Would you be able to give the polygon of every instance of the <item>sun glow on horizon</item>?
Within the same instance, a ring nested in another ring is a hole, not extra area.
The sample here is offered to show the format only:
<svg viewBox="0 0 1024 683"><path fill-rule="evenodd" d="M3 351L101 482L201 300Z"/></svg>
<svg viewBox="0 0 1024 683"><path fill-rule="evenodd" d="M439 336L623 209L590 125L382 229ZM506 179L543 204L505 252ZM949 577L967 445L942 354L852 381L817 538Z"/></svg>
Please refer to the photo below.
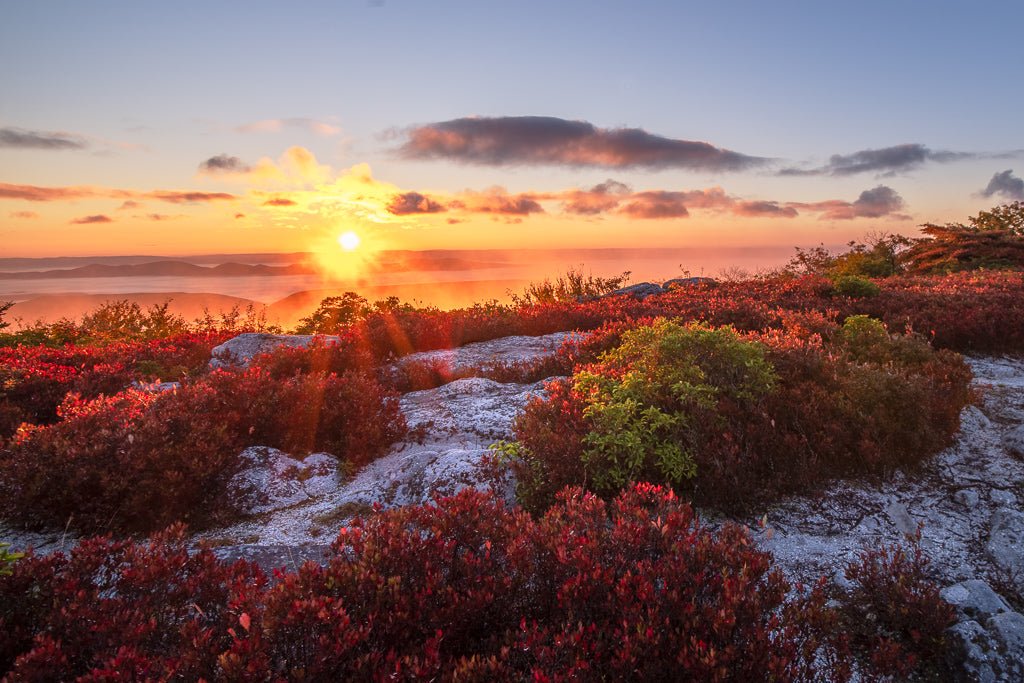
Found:
<svg viewBox="0 0 1024 683"><path fill-rule="evenodd" d="M346 231L338 236L337 241L341 248L347 251L352 251L359 247L361 240L357 233L350 231Z"/></svg>

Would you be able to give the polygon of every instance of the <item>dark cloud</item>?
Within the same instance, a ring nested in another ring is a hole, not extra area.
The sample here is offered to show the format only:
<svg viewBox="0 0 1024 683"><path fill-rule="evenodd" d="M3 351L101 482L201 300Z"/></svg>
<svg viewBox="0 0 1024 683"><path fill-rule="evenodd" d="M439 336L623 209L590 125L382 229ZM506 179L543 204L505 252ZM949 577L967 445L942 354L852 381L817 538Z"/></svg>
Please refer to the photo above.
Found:
<svg viewBox="0 0 1024 683"><path fill-rule="evenodd" d="M274 198L263 202L263 206L283 207L294 206L297 204L295 201L285 198Z"/></svg>
<svg viewBox="0 0 1024 683"><path fill-rule="evenodd" d="M136 208L140 207L141 205L140 203L132 200L127 200L122 203L118 208L118 210L124 210Z"/></svg>
<svg viewBox="0 0 1024 683"><path fill-rule="evenodd" d="M388 211L395 215L404 215L438 213L447 211L446 207L440 203L420 193L411 191L395 195L389 203L387 207Z"/></svg>
<svg viewBox="0 0 1024 683"><path fill-rule="evenodd" d="M145 216L148 220L155 221L162 221L180 218L183 216L179 215L173 215L154 213L150 213Z"/></svg>
<svg viewBox="0 0 1024 683"><path fill-rule="evenodd" d="M995 195L1000 195L1009 200L1024 200L1024 179L1014 176L1012 168L1005 171L995 173L984 190L981 191L981 195L985 197L991 197Z"/></svg>
<svg viewBox="0 0 1024 683"><path fill-rule="evenodd" d="M786 207L803 209L811 212L820 213L821 220L851 220L857 218L878 218L887 216L895 218L908 218L903 214L899 213L905 206L904 200L896 191L889 187L880 185L872 189L863 191L855 201L831 200L813 203L789 203Z"/></svg>
<svg viewBox="0 0 1024 683"><path fill-rule="evenodd" d="M877 173L890 176L917 168L929 161L944 163L977 157L972 153L931 150L924 145L916 143L908 143L884 148L863 150L847 155L833 155L825 166L810 169L788 168L781 170L778 174L786 176L828 175L837 176L845 176L863 173Z"/></svg>
<svg viewBox="0 0 1024 683"><path fill-rule="evenodd" d="M18 199L28 201L43 202L78 199L97 196L96 189L87 187L46 187L0 183L0 199Z"/></svg>
<svg viewBox="0 0 1024 683"><path fill-rule="evenodd" d="M86 149L88 144L83 137L63 132L35 131L9 127L0 128L0 148L55 150L79 150Z"/></svg>
<svg viewBox="0 0 1024 683"><path fill-rule="evenodd" d="M796 209L790 206L782 206L778 201L743 201L737 203L732 210L736 215L748 217L777 217L790 218L797 217L798 213Z"/></svg>
<svg viewBox="0 0 1024 683"><path fill-rule="evenodd" d="M463 118L411 128L407 133L408 139L399 149L400 155L412 159L446 159L460 162L488 165L548 164L581 167L668 169L681 168L708 171L739 171L764 164L767 160L719 148L708 143L662 137L637 128L601 129L586 121L571 121L553 117L523 116L519 117Z"/></svg>
<svg viewBox="0 0 1024 683"><path fill-rule="evenodd" d="M114 220L105 215L90 215L75 219L69 222L75 224L87 224L110 223Z"/></svg>
<svg viewBox="0 0 1024 683"><path fill-rule="evenodd" d="M245 218L245 214L241 213L236 213L234 217L236 219L241 219Z"/></svg>
<svg viewBox="0 0 1024 683"><path fill-rule="evenodd" d="M238 173L250 171L250 166L237 157L224 154L219 154L204 161L199 164L199 171L202 173L214 174L221 173Z"/></svg>
<svg viewBox="0 0 1024 683"><path fill-rule="evenodd" d="M35 212L29 211L17 211L8 213L10 218L23 219L34 219L39 218L39 214Z"/></svg>
<svg viewBox="0 0 1024 683"><path fill-rule="evenodd" d="M468 207L473 211L483 213L491 213L503 215L523 216L535 213L544 213L544 209L535 199L525 196L492 195L474 200Z"/></svg>

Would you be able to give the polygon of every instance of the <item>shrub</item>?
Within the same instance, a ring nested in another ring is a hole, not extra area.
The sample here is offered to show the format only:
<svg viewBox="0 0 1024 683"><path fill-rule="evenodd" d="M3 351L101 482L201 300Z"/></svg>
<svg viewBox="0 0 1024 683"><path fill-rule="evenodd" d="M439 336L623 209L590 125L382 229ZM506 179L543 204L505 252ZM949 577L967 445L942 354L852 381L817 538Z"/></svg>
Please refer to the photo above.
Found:
<svg viewBox="0 0 1024 683"><path fill-rule="evenodd" d="M620 344L592 364L579 367L570 381L549 384L549 397L531 401L513 425L517 443L502 446L498 458L509 463L517 478L519 499L532 510L543 509L564 485L581 485L608 497L630 481L643 480L667 483L701 503L729 509L742 508L783 493L813 489L832 477L865 474L886 474L896 467L910 466L949 444L959 425L959 410L968 402L970 373L958 355L933 351L919 338L889 335L880 322L861 316L851 317L841 329L820 314L781 315L782 329L744 337L731 330L657 321L623 332L605 331Z"/></svg>
<svg viewBox="0 0 1024 683"><path fill-rule="evenodd" d="M0 507L6 516L32 524L63 525L72 519L79 529L155 530L180 519L203 525L214 516L230 516L234 511L232 501L224 499L225 485L240 465L239 453L250 444L276 447L298 456L323 449L354 464L362 464L377 456L407 430L394 396L365 374L347 373L340 375L317 373L278 380L257 367L245 372L214 372L207 378L159 396L133 391L86 401L72 394L60 408L61 421L51 426L24 429L0 456Z"/></svg>
<svg viewBox="0 0 1024 683"><path fill-rule="evenodd" d="M220 562L207 549L190 553L182 527L157 535L146 545L100 538L83 541L67 556L60 553L44 557L29 555L14 565L11 575L0 577L0 672L6 672L8 680L114 680L215 679L219 674L218 656L232 645L230 630L239 629L239 615L256 613L257 600L264 590L265 578L255 567L240 561L232 565Z"/></svg>
<svg viewBox="0 0 1024 683"><path fill-rule="evenodd" d="M865 278L853 275L843 275L835 278L834 283L836 293L840 295L855 298L860 298L877 296L881 291L878 285Z"/></svg>
<svg viewBox="0 0 1024 683"><path fill-rule="evenodd" d="M583 274L582 270L569 268L564 276L557 277L554 281L546 278L542 281L529 283L521 295L509 292L513 305L520 306L580 301L599 297L622 287L630 279L630 272L626 271L618 276L606 278Z"/></svg>
<svg viewBox="0 0 1024 683"><path fill-rule="evenodd" d="M912 676L925 680L948 678L952 673L945 669L944 656L947 648L945 630L955 622L954 609L939 596L940 588L928 575L928 562L920 546L921 533L919 529L907 548L897 544L862 551L858 560L845 568L845 576L854 585L851 591L839 594L842 624L856 650L867 655L865 664L876 676L904 680Z"/></svg>

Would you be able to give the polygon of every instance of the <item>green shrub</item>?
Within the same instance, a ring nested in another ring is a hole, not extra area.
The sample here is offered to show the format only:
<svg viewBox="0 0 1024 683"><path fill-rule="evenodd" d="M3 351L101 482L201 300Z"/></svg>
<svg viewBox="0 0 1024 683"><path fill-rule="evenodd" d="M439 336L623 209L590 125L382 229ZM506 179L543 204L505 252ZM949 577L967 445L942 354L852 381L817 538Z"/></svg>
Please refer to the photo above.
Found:
<svg viewBox="0 0 1024 683"><path fill-rule="evenodd" d="M834 278L834 288L836 293L840 295L855 298L861 298L877 296L881 291L878 285L868 279L854 275L842 275Z"/></svg>
<svg viewBox="0 0 1024 683"><path fill-rule="evenodd" d="M12 567L16 561L20 559L24 556L23 553L11 553L6 549L11 545L8 543L0 543L0 576L10 576L12 572Z"/></svg>

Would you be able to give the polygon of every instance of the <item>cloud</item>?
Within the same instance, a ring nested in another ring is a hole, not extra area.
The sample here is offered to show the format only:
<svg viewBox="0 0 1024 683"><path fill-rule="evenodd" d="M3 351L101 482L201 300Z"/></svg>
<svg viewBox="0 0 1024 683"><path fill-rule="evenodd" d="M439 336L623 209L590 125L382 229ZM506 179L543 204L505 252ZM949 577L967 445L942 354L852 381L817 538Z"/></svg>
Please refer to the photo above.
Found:
<svg viewBox="0 0 1024 683"><path fill-rule="evenodd" d="M415 127L407 131L408 140L397 149L400 155L409 159L445 159L459 162L486 165L561 165L574 167L631 168L663 169L674 168L708 171L737 171L763 165L767 160L716 147L708 143L662 137L637 128L602 129L586 121L571 121L555 117L521 116L522 117L462 118Z"/></svg>
<svg viewBox="0 0 1024 683"><path fill-rule="evenodd" d="M241 219L245 218L245 214L243 213L236 213L234 217L236 219Z"/></svg>
<svg viewBox="0 0 1024 683"><path fill-rule="evenodd" d="M273 198L263 202L263 206L283 207L294 206L298 203L290 199L284 198Z"/></svg>
<svg viewBox="0 0 1024 683"><path fill-rule="evenodd" d="M152 221L163 221L177 219L185 217L181 214L175 215L162 214L156 213L149 213L151 214L146 214L145 218Z"/></svg>
<svg viewBox="0 0 1024 683"><path fill-rule="evenodd" d="M71 220L70 224L87 224L110 223L114 220L105 215L90 215Z"/></svg>
<svg viewBox="0 0 1024 683"><path fill-rule="evenodd" d="M689 212L685 204L686 192L658 191L648 191L634 194L631 202L623 207L619 212L632 218L647 219L680 218L689 216Z"/></svg>
<svg viewBox="0 0 1024 683"><path fill-rule="evenodd" d="M207 159L199 164L199 173L204 174L235 173L242 173L247 172L252 169L239 158L222 153Z"/></svg>
<svg viewBox="0 0 1024 683"><path fill-rule="evenodd" d="M64 132L36 131L10 127L0 128L0 148L52 150L84 150L89 146L86 140L80 136Z"/></svg>
<svg viewBox="0 0 1024 683"><path fill-rule="evenodd" d="M472 192L465 192L459 195L459 199L450 203L448 208L461 209L473 213L482 213L512 216L525 216L535 213L545 213L544 209L532 195L526 194L510 195L502 188L492 188L482 193Z"/></svg>
<svg viewBox="0 0 1024 683"><path fill-rule="evenodd" d="M148 199L177 204L235 200L236 196L228 193L218 192L155 190L147 192L132 190L86 186L48 187L0 183L0 199L13 199L37 202L70 201L83 199L106 198L129 200L121 205L120 209L138 207L134 199Z"/></svg>
<svg viewBox="0 0 1024 683"><path fill-rule="evenodd" d="M778 201L743 201L736 204L732 210L734 214L747 217L777 217L792 218L798 215L797 210L791 206L782 206Z"/></svg>
<svg viewBox="0 0 1024 683"><path fill-rule="evenodd" d="M893 189L884 185L880 185L872 189L863 191L855 201L851 202L839 200L831 200L813 203L791 203L786 206L790 208L801 209L821 214L819 219L826 220L850 220L858 218L877 218L889 216L895 218L904 219L909 217L899 212L904 208L905 204L901 196Z"/></svg>
<svg viewBox="0 0 1024 683"><path fill-rule="evenodd" d="M8 213L10 218L21 219L34 219L39 218L39 214L35 212L29 211L17 211Z"/></svg>
<svg viewBox="0 0 1024 683"><path fill-rule="evenodd" d="M142 197L175 204L186 203L202 203L233 200L238 197L229 193L219 192L175 191L165 191L159 190L141 194Z"/></svg>
<svg viewBox="0 0 1024 683"><path fill-rule="evenodd" d="M928 162L946 163L966 159L977 158L976 154L964 152L934 151L919 143L907 143L884 148L862 150L846 155L837 154L830 157L829 163L821 167L809 169L789 168L782 169L778 174L785 176L807 176L820 175L843 176L872 172L890 176L915 169Z"/></svg>
<svg viewBox="0 0 1024 683"><path fill-rule="evenodd" d="M998 194L1009 200L1024 200L1024 179L1014 176L1012 168L1005 171L995 173L984 190L979 194L984 197L991 197Z"/></svg>
<svg viewBox="0 0 1024 683"><path fill-rule="evenodd" d="M398 215L423 214L446 212L446 206L420 193L411 191L395 195L386 208L391 214Z"/></svg>
<svg viewBox="0 0 1024 683"><path fill-rule="evenodd" d="M137 208L143 206L138 202L131 200L125 200L118 208L118 210L125 210Z"/></svg>
<svg viewBox="0 0 1024 683"><path fill-rule="evenodd" d="M238 132L249 133L258 132L262 133L271 132L279 132L286 128L298 129L313 133L321 136L330 137L337 135L341 132L341 128L331 123L310 118L294 117L292 118L284 118L266 119L241 125L234 129Z"/></svg>
<svg viewBox="0 0 1024 683"><path fill-rule="evenodd" d="M631 193L631 189L623 183L610 179L587 190L571 190L562 194L563 204L563 211L571 214L592 216L607 212L616 208L624 197Z"/></svg>

